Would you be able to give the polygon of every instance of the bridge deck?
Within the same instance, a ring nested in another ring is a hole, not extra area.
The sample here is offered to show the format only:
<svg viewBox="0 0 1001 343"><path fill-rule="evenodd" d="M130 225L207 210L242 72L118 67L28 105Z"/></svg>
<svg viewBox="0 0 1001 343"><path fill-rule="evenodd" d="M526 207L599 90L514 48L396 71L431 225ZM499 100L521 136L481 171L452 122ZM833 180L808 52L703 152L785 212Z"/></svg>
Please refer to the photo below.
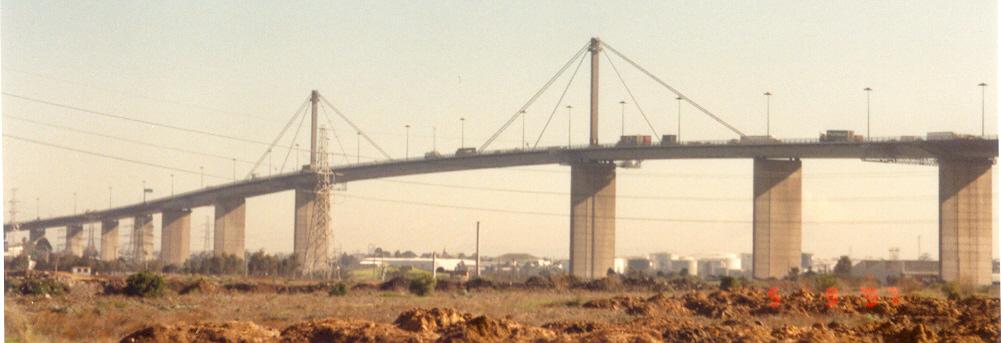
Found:
<svg viewBox="0 0 1001 343"><path fill-rule="evenodd" d="M770 158L836 159L991 159L998 157L998 139L994 137L989 139L968 139L906 142L891 140L860 142L819 142L815 140L792 140L763 144L737 144L731 141L689 142L674 145L628 146L612 145L488 151L484 153L462 156L448 155L433 159L417 158L384 161L334 167L336 183L382 178L453 171L564 163L581 160L655 160L678 159L733 159L763 157ZM164 210L210 206L222 199L252 197L297 188L310 188L315 181L315 175L307 170L267 177L263 177L210 187L131 205L80 214L27 221L19 224L20 229L30 230L115 219L160 212ZM11 224L4 224L4 231L12 230Z"/></svg>

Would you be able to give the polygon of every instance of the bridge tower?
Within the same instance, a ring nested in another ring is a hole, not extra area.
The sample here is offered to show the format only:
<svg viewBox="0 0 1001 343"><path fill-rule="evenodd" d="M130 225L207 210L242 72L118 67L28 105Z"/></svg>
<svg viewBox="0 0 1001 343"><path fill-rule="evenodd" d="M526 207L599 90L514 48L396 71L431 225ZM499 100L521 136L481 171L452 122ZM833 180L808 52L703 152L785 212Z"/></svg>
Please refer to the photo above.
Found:
<svg viewBox="0 0 1001 343"><path fill-rule="evenodd" d="M310 98L311 106L311 136L310 163L309 170L315 174L317 178L309 189L297 188L295 192L294 243L294 253L304 275L315 276L327 270L329 254L330 234L330 197L332 189L332 173L328 161L325 144L325 137L320 136L325 132L320 132L317 121L318 108L320 97L318 91L313 90Z"/></svg>
<svg viewBox="0 0 1001 343"><path fill-rule="evenodd" d="M939 252L940 274L943 281L974 285L989 285L992 281L991 273L992 253L992 226L993 216L992 169L994 161L990 159L973 159L939 158Z"/></svg>
<svg viewBox="0 0 1001 343"><path fill-rule="evenodd" d="M580 160L571 162L570 272L572 276L590 279L605 277L609 269L614 268L615 248L615 164L611 161ZM599 64L599 57L602 47L599 38L592 38L589 48L591 56L590 130L589 145L598 146Z"/></svg>

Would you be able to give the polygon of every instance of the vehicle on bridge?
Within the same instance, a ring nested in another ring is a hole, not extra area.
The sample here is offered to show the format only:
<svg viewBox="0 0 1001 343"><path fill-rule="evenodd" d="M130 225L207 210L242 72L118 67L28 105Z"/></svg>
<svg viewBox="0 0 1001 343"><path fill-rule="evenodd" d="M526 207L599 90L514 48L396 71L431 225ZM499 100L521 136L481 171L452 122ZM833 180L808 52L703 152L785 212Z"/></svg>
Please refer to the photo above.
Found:
<svg viewBox="0 0 1001 343"><path fill-rule="evenodd" d="M856 135L853 130L827 130L826 133L821 133L819 137L819 142L863 142L865 138L861 135Z"/></svg>
<svg viewBox="0 0 1001 343"><path fill-rule="evenodd" d="M431 151L424 154L424 156L425 159L434 159L441 158L442 156L439 152L435 151Z"/></svg>
<svg viewBox="0 0 1001 343"><path fill-rule="evenodd" d="M976 138L975 136L966 134L959 134L952 132L927 132L927 140L931 141L940 140L970 139Z"/></svg>
<svg viewBox="0 0 1001 343"><path fill-rule="evenodd" d="M737 144L735 143L744 144L763 144L780 143L779 140L768 135L763 135L761 136L742 136L739 141L733 140L730 141L731 144Z"/></svg>
<svg viewBox="0 0 1001 343"><path fill-rule="evenodd" d="M677 137L677 135L669 134L664 134L666 135L662 135L662 138L660 142L661 145L675 145L679 143Z"/></svg>
<svg viewBox="0 0 1001 343"><path fill-rule="evenodd" d="M625 135L620 137L620 141L615 145L620 146L650 146L652 141L651 136L647 135Z"/></svg>
<svg viewBox="0 0 1001 343"><path fill-rule="evenodd" d="M456 150L455 156L461 156L476 155L477 153L476 148L469 147L471 148L460 148Z"/></svg>

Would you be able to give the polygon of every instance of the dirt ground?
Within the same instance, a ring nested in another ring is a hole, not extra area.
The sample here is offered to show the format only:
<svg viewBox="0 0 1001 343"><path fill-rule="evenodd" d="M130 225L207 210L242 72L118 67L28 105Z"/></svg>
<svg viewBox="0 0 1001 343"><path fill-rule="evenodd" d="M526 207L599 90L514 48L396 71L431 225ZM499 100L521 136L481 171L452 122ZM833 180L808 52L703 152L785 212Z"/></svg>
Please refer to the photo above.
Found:
<svg viewBox="0 0 1001 343"><path fill-rule="evenodd" d="M561 342L584 341L617 342L696 341L728 342L733 341L758 342L785 341L826 342L858 341L887 342L944 341L959 342L999 342L999 302L997 297L971 296L956 300L920 294L902 294L895 298L885 294L868 298L859 294L840 295L834 305L830 298L805 289L780 289L774 294L757 285L723 291L715 287L651 291L629 289L616 291L543 287L511 288L481 287L440 290L429 297L417 297L392 287L356 286L345 296L328 296L325 285L306 282L262 282L214 279L172 280L164 297L138 298L113 294L120 281L104 279L65 280L70 290L62 295L24 295L8 291L5 300L5 325L8 341L39 342L81 341L86 342L472 342L514 341L525 342Z"/></svg>

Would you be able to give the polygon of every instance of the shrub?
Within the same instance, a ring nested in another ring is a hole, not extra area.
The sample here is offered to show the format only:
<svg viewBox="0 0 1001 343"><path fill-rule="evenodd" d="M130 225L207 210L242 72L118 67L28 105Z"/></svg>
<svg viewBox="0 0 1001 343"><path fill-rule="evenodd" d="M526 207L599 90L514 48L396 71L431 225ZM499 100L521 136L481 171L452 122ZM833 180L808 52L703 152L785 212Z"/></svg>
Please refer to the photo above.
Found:
<svg viewBox="0 0 1001 343"><path fill-rule="evenodd" d="M330 289L328 293L332 296L343 296L347 294L348 290L348 288L346 284L342 282L333 285Z"/></svg>
<svg viewBox="0 0 1001 343"><path fill-rule="evenodd" d="M147 271L143 271L129 276L126 281L125 293L128 295L145 297L158 296L162 294L165 287L165 283L163 278L161 275Z"/></svg>
<svg viewBox="0 0 1001 343"><path fill-rule="evenodd" d="M742 280L740 279L729 276L723 276L720 280L720 289L725 291L729 291L736 288L740 288L742 285Z"/></svg>
<svg viewBox="0 0 1001 343"><path fill-rule="evenodd" d="M69 291L69 287L62 283L53 279L43 278L45 279L30 279L21 284L20 289L21 293L27 295L42 295L46 294L53 295L59 295Z"/></svg>
<svg viewBox="0 0 1001 343"><path fill-rule="evenodd" d="M436 285L436 280L431 277L431 275L423 274L416 277L410 281L409 287L409 291L414 294L420 296L424 296L428 295L432 293Z"/></svg>
<svg viewBox="0 0 1001 343"><path fill-rule="evenodd" d="M953 300L959 300L968 295L972 292L971 288L967 286L963 286L957 283L953 282L947 282L941 285L941 291L948 299Z"/></svg>
<svg viewBox="0 0 1001 343"><path fill-rule="evenodd" d="M828 288L837 287L838 285L838 278L835 274L827 273L822 274L817 274L814 280L815 286L817 290L822 292L827 290Z"/></svg>

